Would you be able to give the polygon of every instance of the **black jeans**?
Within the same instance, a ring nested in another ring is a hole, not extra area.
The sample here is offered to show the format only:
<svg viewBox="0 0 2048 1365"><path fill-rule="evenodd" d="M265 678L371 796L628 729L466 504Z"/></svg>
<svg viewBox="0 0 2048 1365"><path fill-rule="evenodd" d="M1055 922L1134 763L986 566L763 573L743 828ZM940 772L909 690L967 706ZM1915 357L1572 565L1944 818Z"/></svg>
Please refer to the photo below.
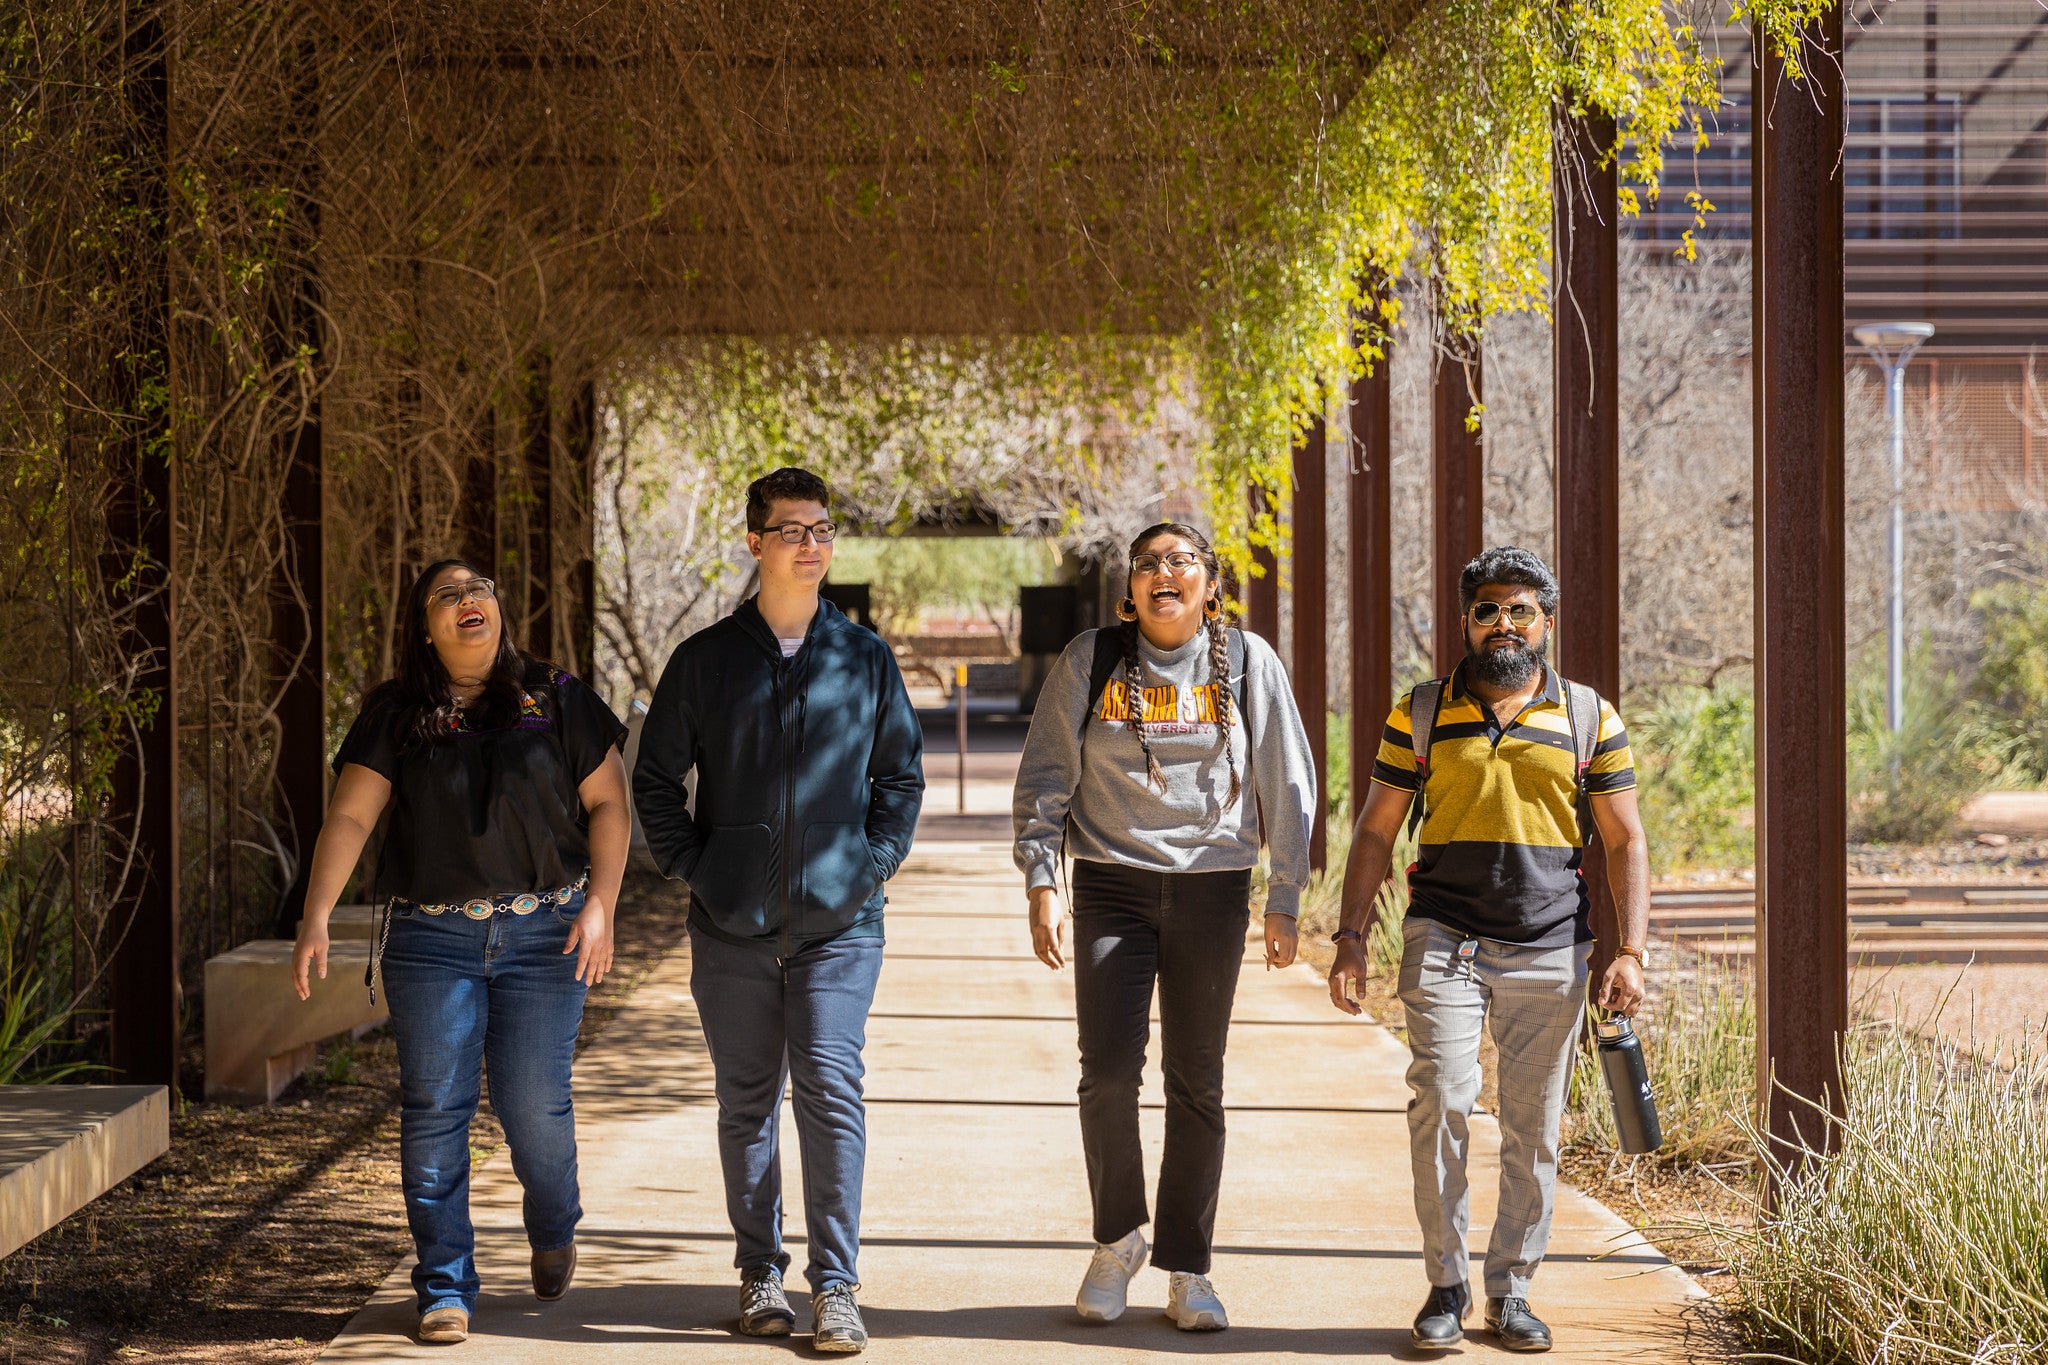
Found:
<svg viewBox="0 0 2048 1365"><path fill-rule="evenodd" d="M1075 988L1082 1070L1078 1093L1096 1242L1114 1243L1148 1221L1138 1112L1141 1075L1150 1036L1150 1008L1155 979L1159 989L1166 1115L1152 1264L1169 1271L1208 1273L1224 1151L1223 1064L1234 994L1245 950L1251 871L1170 874L1078 859L1073 874Z"/></svg>

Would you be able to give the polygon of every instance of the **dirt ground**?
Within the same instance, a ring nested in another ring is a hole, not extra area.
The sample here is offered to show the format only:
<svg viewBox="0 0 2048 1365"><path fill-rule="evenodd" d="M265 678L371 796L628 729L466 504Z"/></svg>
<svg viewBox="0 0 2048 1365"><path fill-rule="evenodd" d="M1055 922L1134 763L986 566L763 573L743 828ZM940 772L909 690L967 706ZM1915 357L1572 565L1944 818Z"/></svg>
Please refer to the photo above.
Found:
<svg viewBox="0 0 2048 1365"><path fill-rule="evenodd" d="M312 1360L400 1261L410 1256L397 1163L396 1052L386 1030L329 1048L310 1073L267 1109L182 1101L173 1113L171 1153L0 1263L0 1359L11 1365L92 1365L116 1360L277 1365ZM682 943L684 899L652 872L633 872L620 899L614 973L588 998L580 1041L587 1046L656 963ZM472 1151L481 1159L503 1142L487 1102L472 1131ZM195 1038L186 1049L185 1074L196 1084L204 1063Z"/></svg>
<svg viewBox="0 0 2048 1365"><path fill-rule="evenodd" d="M2038 1049L2042 1046L2044 1021L2048 1021L2048 963L1976 963L1967 965L1931 964L1858 969L1853 975L1852 996L1858 1015L1896 1020L1901 1025L1927 1035L1940 1034L1981 1055L1991 1056L2029 1044Z"/></svg>

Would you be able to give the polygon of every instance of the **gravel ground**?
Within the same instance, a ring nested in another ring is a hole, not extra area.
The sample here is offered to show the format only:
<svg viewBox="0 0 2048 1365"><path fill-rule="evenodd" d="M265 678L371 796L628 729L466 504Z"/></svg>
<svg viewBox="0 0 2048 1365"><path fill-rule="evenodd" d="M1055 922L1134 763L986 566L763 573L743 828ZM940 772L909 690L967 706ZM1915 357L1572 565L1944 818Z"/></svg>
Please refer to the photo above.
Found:
<svg viewBox="0 0 2048 1365"><path fill-rule="evenodd" d="M1927 1034L1937 1031L1976 1052L1988 1054L1999 1048L2010 1050L2030 1043L2037 1050L2042 1047L2044 1020L2048 1020L2048 963L1993 963L1962 966L1951 964L1909 965L1856 970L1851 985L1859 1015L1896 1018L1901 1024Z"/></svg>

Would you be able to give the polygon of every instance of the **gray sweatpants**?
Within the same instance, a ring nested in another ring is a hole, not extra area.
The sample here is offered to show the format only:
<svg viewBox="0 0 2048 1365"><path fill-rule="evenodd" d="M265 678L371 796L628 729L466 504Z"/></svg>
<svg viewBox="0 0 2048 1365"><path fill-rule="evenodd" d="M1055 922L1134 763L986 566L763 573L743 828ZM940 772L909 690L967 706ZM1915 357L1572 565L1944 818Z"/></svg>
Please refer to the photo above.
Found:
<svg viewBox="0 0 2048 1365"><path fill-rule="evenodd" d="M1585 999L1590 944L1532 949L1481 938L1470 975L1454 962L1459 935L1434 921L1406 921L1399 996L1405 1008L1412 1061L1406 1076L1413 1094L1408 1109L1415 1200L1430 1283L1448 1287L1468 1282L1468 1121L1480 1089L1478 1056L1482 1024L1490 1026L1499 1056L1500 1193L1483 1274L1488 1297L1525 1297L1547 1245L1554 1207L1560 1122Z"/></svg>

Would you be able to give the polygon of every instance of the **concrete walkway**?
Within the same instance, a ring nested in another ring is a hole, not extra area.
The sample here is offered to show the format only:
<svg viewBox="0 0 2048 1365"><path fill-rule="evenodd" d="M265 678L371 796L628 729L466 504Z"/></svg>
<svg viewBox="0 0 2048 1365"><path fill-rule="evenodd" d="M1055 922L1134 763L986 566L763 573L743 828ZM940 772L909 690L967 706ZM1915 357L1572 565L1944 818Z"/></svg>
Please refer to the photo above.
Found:
<svg viewBox="0 0 2048 1365"><path fill-rule="evenodd" d="M1309 968L1267 973L1249 944L1229 1055L1230 1142L1213 1278L1235 1325L1224 1334L1180 1334L1160 1314L1167 1277L1148 1267L1133 1284L1132 1310L1115 1325L1082 1324L1071 1305L1092 1244L1074 1098L1078 1071L1070 980L1031 959L1007 844L925 840L891 890L888 953L867 1047L870 1138L862 1266L871 1358L895 1362L1137 1361L1159 1352L1258 1360L1408 1359L1408 1324L1425 1291L1411 1200L1403 1113L1405 1050L1385 1029L1335 1014ZM578 1064L576 1080L585 1216L577 1285L561 1303L541 1306L529 1296L517 1184L502 1152L476 1174L474 1198L484 1292L464 1355L493 1362L757 1361L811 1353L806 1336L763 1342L736 1335L736 1281L716 1159L710 1078L679 952L653 974ZM1560 1362L1677 1361L1690 1282L1597 1203L1565 1190L1535 1304L1558 1332ZM408 1259L321 1358L333 1362L450 1359L450 1350L414 1344ZM1493 1203L1495 1128L1475 1122L1475 1246L1482 1249ZM1156 1170L1161 1119L1156 1045L1146 1085L1148 1170ZM800 1189L794 1130L785 1118L785 1189ZM1482 1335L1443 1358L1507 1358ZM801 1207L789 1210L789 1241L802 1242ZM809 1330L808 1297L799 1302L799 1331Z"/></svg>

